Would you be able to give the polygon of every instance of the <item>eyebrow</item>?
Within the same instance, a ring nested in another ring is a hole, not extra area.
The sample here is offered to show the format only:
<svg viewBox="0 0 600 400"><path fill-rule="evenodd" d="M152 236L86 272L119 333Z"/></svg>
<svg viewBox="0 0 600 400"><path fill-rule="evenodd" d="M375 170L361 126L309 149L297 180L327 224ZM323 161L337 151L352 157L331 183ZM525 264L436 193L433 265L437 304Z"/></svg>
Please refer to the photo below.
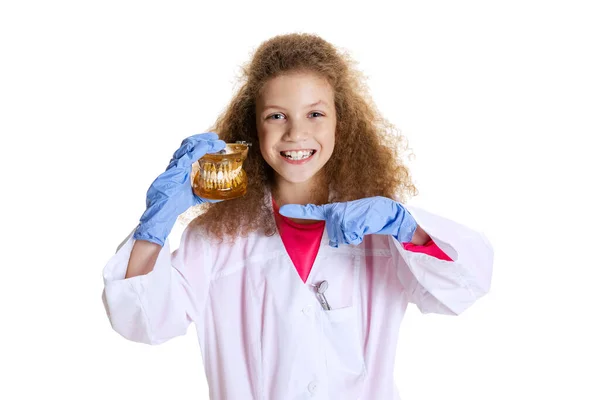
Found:
<svg viewBox="0 0 600 400"><path fill-rule="evenodd" d="M320 100L316 102L305 106L305 108L311 108L321 104L326 106L329 107L328 103L322 100ZM285 108L280 106L274 105L267 105L264 107L264 111L265 110L272 108L276 108L285 109Z"/></svg>

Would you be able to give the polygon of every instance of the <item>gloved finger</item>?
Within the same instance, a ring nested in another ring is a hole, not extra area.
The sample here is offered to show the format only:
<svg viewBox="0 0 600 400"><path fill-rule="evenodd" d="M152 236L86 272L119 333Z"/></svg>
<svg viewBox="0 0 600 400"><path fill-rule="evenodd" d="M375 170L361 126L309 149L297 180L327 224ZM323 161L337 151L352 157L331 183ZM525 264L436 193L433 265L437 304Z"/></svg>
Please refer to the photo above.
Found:
<svg viewBox="0 0 600 400"><path fill-rule="evenodd" d="M221 140L211 140L213 141L201 142L197 143L191 152L189 156L192 162L196 161L206 154L210 153L214 153L218 152L226 147L226 143Z"/></svg>
<svg viewBox="0 0 600 400"><path fill-rule="evenodd" d="M374 222L372 218L372 211L370 214L369 210L363 209L358 214L355 209L348 211L347 208L343 222L340 222L343 238L343 242L346 244L357 245L361 243L365 234L369 233L370 224Z"/></svg>
<svg viewBox="0 0 600 400"><path fill-rule="evenodd" d="M189 142L182 146L175 154L169 165L168 170L174 166L186 168L190 166L199 159L208 153L215 153L225 148L227 144L221 140L214 140L212 141L202 141L194 143Z"/></svg>
<svg viewBox="0 0 600 400"><path fill-rule="evenodd" d="M181 159L184 155L188 154L194 147L196 141L190 140L187 137L182 143L180 147L174 153L172 159L172 161Z"/></svg>
<svg viewBox="0 0 600 400"><path fill-rule="evenodd" d="M326 226L327 234L329 238L329 246L336 248L339 246L339 240L342 236L341 234L340 227L331 223L326 223Z"/></svg>
<svg viewBox="0 0 600 400"><path fill-rule="evenodd" d="M358 245L363 242L363 238L364 236L359 232L344 232L344 242L347 244L354 245Z"/></svg>
<svg viewBox="0 0 600 400"><path fill-rule="evenodd" d="M208 132L204 133L198 134L193 135L186 139L190 139L194 141L207 140L205 141L216 140L219 138L217 133L213 132Z"/></svg>
<svg viewBox="0 0 600 400"><path fill-rule="evenodd" d="M279 211L280 214L289 218L305 219L316 220L326 220L327 212L327 207L331 205L328 204L319 206L311 204L305 205L289 204L281 207Z"/></svg>
<svg viewBox="0 0 600 400"><path fill-rule="evenodd" d="M208 133L204 133L193 135L184 139L181 144L179 149L176 150L173 156L173 159L179 159L196 147L200 144L204 144L204 143L218 140L218 135L212 131Z"/></svg>

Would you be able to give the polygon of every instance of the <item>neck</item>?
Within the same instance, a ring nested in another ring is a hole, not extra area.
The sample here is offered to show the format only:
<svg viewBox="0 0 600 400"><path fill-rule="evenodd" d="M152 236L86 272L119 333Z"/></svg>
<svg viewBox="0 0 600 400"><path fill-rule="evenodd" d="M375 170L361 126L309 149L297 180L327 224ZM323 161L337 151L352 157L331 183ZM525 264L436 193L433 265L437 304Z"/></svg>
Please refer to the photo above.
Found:
<svg viewBox="0 0 600 400"><path fill-rule="evenodd" d="M279 208L287 204L298 204L302 205L311 204L315 204L319 205L328 203L329 195L325 181L322 176L313 178L306 182L296 183L288 182L277 175L273 188L272 193L274 200ZM311 220L291 219L295 222L300 223L312 223L317 222Z"/></svg>

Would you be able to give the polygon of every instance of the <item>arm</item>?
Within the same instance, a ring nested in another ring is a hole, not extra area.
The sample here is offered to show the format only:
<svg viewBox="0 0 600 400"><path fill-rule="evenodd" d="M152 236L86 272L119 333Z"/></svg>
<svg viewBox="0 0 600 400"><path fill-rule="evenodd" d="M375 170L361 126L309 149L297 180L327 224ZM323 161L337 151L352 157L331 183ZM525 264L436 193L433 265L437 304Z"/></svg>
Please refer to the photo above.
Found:
<svg viewBox="0 0 600 400"><path fill-rule="evenodd" d="M415 304L424 313L435 313L457 315L464 311L478 299L488 292L490 288L494 253L491 244L483 234L448 219L427 212L416 207L406 207L415 219L419 227L428 233L435 245L449 257L452 262L427 254L407 250L411 243L402 245L395 239L390 237L393 258L398 270L398 278L409 294L409 301Z"/></svg>
<svg viewBox="0 0 600 400"><path fill-rule="evenodd" d="M418 246L422 246L429 242L431 238L418 224L417 227L413 237L410 243L411 243Z"/></svg>
<svg viewBox="0 0 600 400"><path fill-rule="evenodd" d="M441 260L453 261L447 254L443 252L425 231L418 225L414 236L411 242L403 242L402 244L405 249L412 252L421 253L427 254Z"/></svg>
<svg viewBox="0 0 600 400"><path fill-rule="evenodd" d="M207 297L211 274L210 249L198 235L186 228L183 233L179 248L171 254L168 239L163 247L159 247L159 253L153 243L136 241L131 235L108 262L103 271L104 285L103 297L105 308L113 329L124 337L132 341L155 345L184 334L192 321L198 324L202 323L204 306Z"/></svg>
<svg viewBox="0 0 600 400"><path fill-rule="evenodd" d="M422 312L435 312L445 314L459 314L472 304L489 290L494 251L485 236L453 221L426 212L416 207L406 207L398 202L388 198L377 196L347 202L333 203L322 205L286 205L280 208L280 214L293 218L301 218L326 221L326 227L331 247L337 247L341 245L357 245L362 242L364 235L372 234L387 235L392 252L393 261L397 267L398 277L409 296L409 300L417 305ZM424 243L428 236L433 243L420 246L410 242ZM410 247L422 247L416 251L409 251ZM429 247L424 252L423 247Z"/></svg>
<svg viewBox="0 0 600 400"><path fill-rule="evenodd" d="M217 133L204 133L187 137L173 155L166 170L155 179L146 193L146 208L136 229L118 249L116 254L110 259L103 272L105 288L103 294L104 304L113 328L123 336L131 340L152 344L158 344L176 336L185 334L191 321L201 321L199 310L203 310L202 302L206 299L210 277L210 260L206 257L209 252L202 240L192 240L195 236L186 228L183 233L180 248L171 255L167 239L179 215L192 206L208 201L195 195L190 184L190 175L193 163L206 154L224 149L226 143L218 139ZM194 268L189 268L192 260Z"/></svg>
<svg viewBox="0 0 600 400"><path fill-rule="evenodd" d="M125 277L125 279L146 274L152 271L162 247L162 246L151 242L139 240L140 241L135 241L130 256Z"/></svg>

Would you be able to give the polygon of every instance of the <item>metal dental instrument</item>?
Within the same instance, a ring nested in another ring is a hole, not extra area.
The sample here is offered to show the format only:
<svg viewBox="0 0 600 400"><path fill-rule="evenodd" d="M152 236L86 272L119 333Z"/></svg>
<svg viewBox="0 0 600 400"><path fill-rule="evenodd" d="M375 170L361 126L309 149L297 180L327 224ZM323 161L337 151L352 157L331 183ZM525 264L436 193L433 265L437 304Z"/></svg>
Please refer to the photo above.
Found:
<svg viewBox="0 0 600 400"><path fill-rule="evenodd" d="M330 306L325 297L324 294L328 287L328 283L327 281L323 281L316 285L314 285L316 288L316 295L321 305L324 310L331 310Z"/></svg>

